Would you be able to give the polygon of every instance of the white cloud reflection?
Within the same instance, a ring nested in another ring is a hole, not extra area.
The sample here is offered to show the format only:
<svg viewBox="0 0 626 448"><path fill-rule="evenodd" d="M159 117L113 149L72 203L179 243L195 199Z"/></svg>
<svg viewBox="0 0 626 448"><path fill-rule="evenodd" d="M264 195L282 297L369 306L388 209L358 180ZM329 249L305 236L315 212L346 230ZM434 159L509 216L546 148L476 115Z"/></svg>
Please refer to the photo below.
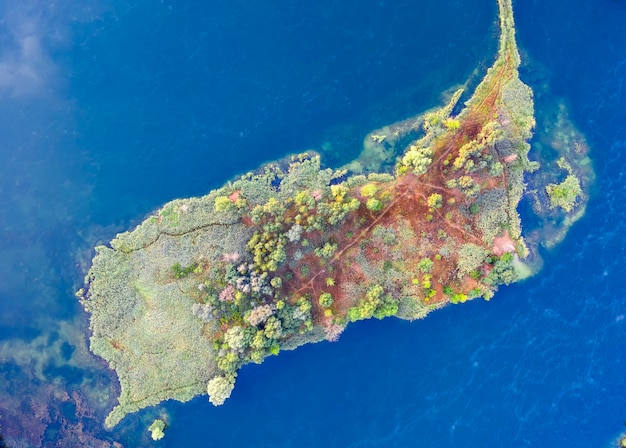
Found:
<svg viewBox="0 0 626 448"><path fill-rule="evenodd" d="M70 1L54 2L43 0L28 0L24 1L0 0L0 99L31 97L53 92L58 86L61 71L54 57L55 53L68 49L71 44L71 27L73 23L91 20L96 17L93 1Z"/></svg>

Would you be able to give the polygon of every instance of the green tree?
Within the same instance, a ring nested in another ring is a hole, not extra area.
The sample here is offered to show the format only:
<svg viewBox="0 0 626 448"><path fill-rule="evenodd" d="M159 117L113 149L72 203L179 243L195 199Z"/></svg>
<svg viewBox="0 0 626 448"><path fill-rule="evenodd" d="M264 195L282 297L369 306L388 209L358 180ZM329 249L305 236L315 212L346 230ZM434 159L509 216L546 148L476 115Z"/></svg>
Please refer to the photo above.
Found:
<svg viewBox="0 0 626 448"><path fill-rule="evenodd" d="M582 195L582 191L579 180L575 175L571 174L566 177L564 181L559 184L550 184L545 187L547 193L550 201L550 208L561 207L567 214L572 210L576 203L577 198Z"/></svg>
<svg viewBox="0 0 626 448"><path fill-rule="evenodd" d="M218 406L223 404L227 398L229 398L234 388L234 381L224 376L217 376L208 381L207 387L207 392L209 396L209 400L213 405Z"/></svg>
<svg viewBox="0 0 626 448"><path fill-rule="evenodd" d="M324 308L327 308L333 305L333 298L331 294L327 292L321 293L318 299L319 304Z"/></svg>
<svg viewBox="0 0 626 448"><path fill-rule="evenodd" d="M377 193L378 189L378 187L374 184L371 183L367 184L361 188L361 195L365 197L372 197Z"/></svg>
<svg viewBox="0 0 626 448"><path fill-rule="evenodd" d="M220 212L229 211L234 209L235 205L228 197L224 196L220 196L216 197L214 205L215 211Z"/></svg>
<svg viewBox="0 0 626 448"><path fill-rule="evenodd" d="M148 431L152 432L151 433L151 438L156 441L161 439L165 436L164 431L165 427L166 429L166 422L160 419L155 419L152 424L148 427Z"/></svg>
<svg viewBox="0 0 626 448"><path fill-rule="evenodd" d="M338 247L338 245L334 243L328 242L321 247L317 248L316 248L314 252L316 256L327 259L332 257L336 251Z"/></svg>
<svg viewBox="0 0 626 448"><path fill-rule="evenodd" d="M424 273L430 273L434 264L433 261L428 258L424 258L419 262L417 266L420 271Z"/></svg>
<svg viewBox="0 0 626 448"><path fill-rule="evenodd" d="M369 210L374 211L380 211L382 208L383 203L379 200L374 198L370 198L366 203L366 206Z"/></svg>
<svg viewBox="0 0 626 448"><path fill-rule="evenodd" d="M437 193L433 193L428 196L427 203L429 207L437 209L441 208L443 203L443 199L441 194Z"/></svg>

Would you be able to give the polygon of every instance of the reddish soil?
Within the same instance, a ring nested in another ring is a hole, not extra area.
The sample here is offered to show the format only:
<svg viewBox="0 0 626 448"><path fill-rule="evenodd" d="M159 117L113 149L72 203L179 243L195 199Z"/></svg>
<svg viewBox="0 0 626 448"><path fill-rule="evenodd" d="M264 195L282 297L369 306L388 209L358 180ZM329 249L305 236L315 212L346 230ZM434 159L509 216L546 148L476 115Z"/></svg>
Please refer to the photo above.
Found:
<svg viewBox="0 0 626 448"><path fill-rule="evenodd" d="M379 225L397 230L401 218L409 224L421 247L421 251L412 250L411 244L399 247L408 282L420 274L416 266L425 256L433 259L444 244L440 236L442 231L453 242L452 248L469 242L485 247L488 251L498 255L514 250L515 246L507 234L496 239L493 247L486 247L476 224L477 215L472 215L467 211L475 199L467 197L461 190L446 188L446 181L462 174L453 172L450 164L458 155L459 147L476 138L486 124L497 117L496 105L499 98L501 85L511 60L499 67L500 73L492 78L493 82L481 103L475 106L465 116L459 129L435 140L433 147L434 160L428 171L419 177L412 174L401 176L391 183L379 184L378 198L387 193L390 198L381 211L371 212L365 206L366 198L361 197L358 188L349 193L363 202L362 206L335 229L323 234L316 232L305 235L313 248L331 239L339 247L331 259L324 260L310 253L299 261L294 269L283 265L276 273L284 279L288 270L293 275L292 280L283 282L283 292L294 301L307 293L312 300L314 320L318 324L330 324L332 318L327 318L316 300L321 292L330 292L335 300L332 308L334 315L341 316L362 297L348 297L341 287L344 282L355 283L366 286L373 281L365 276L361 267L354 260L359 251L371 264L384 263L388 250L372 238L372 230ZM429 300L430 304L450 301L443 292L443 285L455 285L455 291L467 292L480 285L478 281L469 277L458 279L456 255L448 256L434 262L431 286L437 293ZM471 174L473 181L484 191L507 185L506 168L499 177L492 177L486 168ZM435 192L443 196L443 205L440 209L430 209L427 204L427 197ZM509 158L502 160L493 148L486 149L504 165ZM335 286L327 286L326 278L334 278ZM303 276L302 265L308 266L309 272ZM295 249L287 251L291 260ZM489 269L485 265L483 275ZM287 215L296 214L288 211Z"/></svg>

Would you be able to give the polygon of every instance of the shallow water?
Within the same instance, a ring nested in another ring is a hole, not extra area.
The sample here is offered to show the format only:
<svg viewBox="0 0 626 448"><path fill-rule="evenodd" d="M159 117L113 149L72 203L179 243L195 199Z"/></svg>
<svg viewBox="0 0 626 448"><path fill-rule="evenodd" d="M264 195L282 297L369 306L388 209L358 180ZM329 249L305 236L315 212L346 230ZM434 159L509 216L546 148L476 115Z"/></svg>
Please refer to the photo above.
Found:
<svg viewBox="0 0 626 448"><path fill-rule="evenodd" d="M626 2L605 0L591 4L581 0L515 3L519 42L526 55L522 77L540 84L547 75L553 93L566 99L573 120L588 137L598 177L586 217L574 226L565 242L544 255L545 267L537 277L501 290L491 302L474 302L447 308L419 322L360 322L349 327L338 342L312 345L243 369L231 400L215 409L202 396L187 404L167 403L126 418L114 432L103 431L99 426L117 390L102 362L85 353L86 319L73 295L88 268L93 246L138 223L146 214L171 198L199 195L266 161L329 142L323 160L335 167L356 156L365 133L439 104L441 92L491 64L497 36L495 2L483 1L478 5L452 0L433 2L292 2L288 4L123 1L29 2L0 1L0 136L0 363L0 428L9 446L76 444L76 424L85 423L85 445L96 446L95 438L129 446L150 445L146 427L156 414L167 413L171 424L161 446L205 446L206 442L236 447L334 446L339 447L420 446L608 446L624 429L626 414L625 297L622 291L626 170L626 91L626 34L622 29Z"/></svg>

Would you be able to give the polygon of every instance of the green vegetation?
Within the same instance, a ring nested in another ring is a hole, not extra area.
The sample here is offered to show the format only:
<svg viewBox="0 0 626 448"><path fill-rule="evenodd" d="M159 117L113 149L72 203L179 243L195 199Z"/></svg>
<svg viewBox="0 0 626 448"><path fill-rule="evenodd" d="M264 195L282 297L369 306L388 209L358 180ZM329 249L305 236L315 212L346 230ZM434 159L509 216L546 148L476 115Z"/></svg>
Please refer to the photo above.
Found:
<svg viewBox="0 0 626 448"><path fill-rule="evenodd" d="M569 213L574 207L578 198L583 194L579 179L573 172L571 166L562 158L557 161L559 167L568 171L567 177L560 184L550 184L545 187L547 193L550 201L550 207L552 208L561 207L565 212Z"/></svg>
<svg viewBox="0 0 626 448"><path fill-rule="evenodd" d="M503 284L507 285L517 281L518 276L512 264L514 257L512 253L506 253L499 258L494 256L487 259L488 263L493 266L487 277L485 279L485 284L493 286Z"/></svg>
<svg viewBox="0 0 626 448"><path fill-rule="evenodd" d="M488 253L485 248L472 243L465 243L458 249L458 268L460 273L464 276L469 274L473 271L479 269L482 265Z"/></svg>
<svg viewBox="0 0 626 448"><path fill-rule="evenodd" d="M180 263L176 262L172 267L171 269L177 279L181 279L186 277L190 274L194 272L198 267L198 263L194 263L188 266L184 267L181 266Z"/></svg>
<svg viewBox="0 0 626 448"><path fill-rule="evenodd" d="M326 292L319 295L318 302L323 308L329 308L333 303L333 298L331 294Z"/></svg>
<svg viewBox="0 0 626 448"><path fill-rule="evenodd" d="M170 399L185 401L206 391L212 404L221 405L232 393L238 370L247 363L261 363L265 358L313 341L335 340L348 322L393 316L414 321L449 303L462 303L480 296L489 299L499 285L517 281L520 263L527 253L516 208L525 189L525 174L536 167L528 158L528 139L534 124L532 93L519 79L510 0L500 0L502 34L499 57L460 112L451 117L463 91L456 91L446 106L424 114L422 124L413 119L377 134L379 145L392 145L395 140L424 131L397 160L394 176L388 173L348 176L345 170L322 169L319 155L300 154L249 173L204 197L173 201L132 231L119 234L108 247L98 246L82 303L91 316L91 350L115 367L122 387L118 405L106 420L113 427L127 413ZM568 180L533 190L553 195L561 206L584 198Z"/></svg>
<svg viewBox="0 0 626 448"><path fill-rule="evenodd" d="M405 154L401 161L401 164L398 169L398 174L404 174L408 172L412 172L417 175L420 175L425 173L432 162L432 158L433 156L431 148L412 146Z"/></svg>
<svg viewBox="0 0 626 448"><path fill-rule="evenodd" d="M235 207L234 203L227 197L225 196L220 196L215 198L215 211L220 212L228 211L234 209Z"/></svg>
<svg viewBox="0 0 626 448"><path fill-rule="evenodd" d="M234 377L216 376L209 381L207 385L207 392L209 396L211 403L217 406L223 404L227 398L229 398L234 388Z"/></svg>
<svg viewBox="0 0 626 448"><path fill-rule="evenodd" d="M372 211L379 211L381 210L383 205L381 201L375 198L371 198L367 201L366 206L367 208Z"/></svg>
<svg viewBox="0 0 626 448"><path fill-rule="evenodd" d="M386 317L396 315L398 311L398 301L387 294L384 294L383 288L379 285L375 285L367 291L365 299L361 301L359 305L353 307L348 310L347 317L349 321L355 321L374 317L378 319L382 319Z"/></svg>
<svg viewBox="0 0 626 448"><path fill-rule="evenodd" d="M429 195L427 201L428 206L435 209L438 209L442 207L443 201L442 195L437 193L432 193L434 194Z"/></svg>
<svg viewBox="0 0 626 448"><path fill-rule="evenodd" d="M315 255L321 258L323 258L327 259L332 257L336 251L338 247L336 243L327 242L321 247L319 247L314 250Z"/></svg>
<svg viewBox="0 0 626 448"><path fill-rule="evenodd" d="M444 121L444 125L447 129L451 130L455 130L459 129L461 125L460 121L456 119L449 118Z"/></svg>
<svg viewBox="0 0 626 448"><path fill-rule="evenodd" d="M155 419L152 424L147 428L151 433L151 438L155 441L161 440L165 436L164 431L166 427L166 422L160 419Z"/></svg>
<svg viewBox="0 0 626 448"><path fill-rule="evenodd" d="M361 188L361 195L365 197L372 197L378 192L378 188L375 184L369 183L371 184L367 184Z"/></svg>
<svg viewBox="0 0 626 448"><path fill-rule="evenodd" d="M423 273L430 273L434 264L433 261L428 258L421 259L417 266L419 270Z"/></svg>

